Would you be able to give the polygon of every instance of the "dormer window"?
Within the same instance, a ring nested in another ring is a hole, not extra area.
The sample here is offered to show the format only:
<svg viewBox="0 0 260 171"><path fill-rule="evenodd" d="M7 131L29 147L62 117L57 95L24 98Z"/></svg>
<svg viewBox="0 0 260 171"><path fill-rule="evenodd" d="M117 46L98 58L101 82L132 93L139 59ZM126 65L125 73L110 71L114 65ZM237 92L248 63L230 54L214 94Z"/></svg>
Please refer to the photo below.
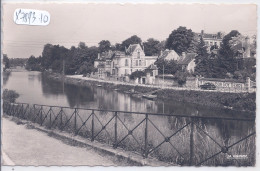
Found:
<svg viewBox="0 0 260 171"><path fill-rule="evenodd" d="M140 58L140 52L138 50L137 54L137 58Z"/></svg>

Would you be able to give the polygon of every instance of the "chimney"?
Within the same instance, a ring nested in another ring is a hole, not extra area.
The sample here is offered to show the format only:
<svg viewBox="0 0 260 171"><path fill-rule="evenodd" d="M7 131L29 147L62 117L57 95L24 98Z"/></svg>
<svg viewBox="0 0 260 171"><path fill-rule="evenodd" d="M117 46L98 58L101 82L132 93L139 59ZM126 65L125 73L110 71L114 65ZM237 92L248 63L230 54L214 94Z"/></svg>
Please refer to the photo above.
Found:
<svg viewBox="0 0 260 171"><path fill-rule="evenodd" d="M201 34L203 37L204 31L204 30L201 30Z"/></svg>
<svg viewBox="0 0 260 171"><path fill-rule="evenodd" d="M183 60L186 56L186 53L184 52L182 52L182 56L181 56Z"/></svg>
<svg viewBox="0 0 260 171"><path fill-rule="evenodd" d="M98 59L100 59L100 53L98 53Z"/></svg>
<svg viewBox="0 0 260 171"><path fill-rule="evenodd" d="M250 41L249 37L247 36L245 39L245 57L250 57L250 45L249 41Z"/></svg>

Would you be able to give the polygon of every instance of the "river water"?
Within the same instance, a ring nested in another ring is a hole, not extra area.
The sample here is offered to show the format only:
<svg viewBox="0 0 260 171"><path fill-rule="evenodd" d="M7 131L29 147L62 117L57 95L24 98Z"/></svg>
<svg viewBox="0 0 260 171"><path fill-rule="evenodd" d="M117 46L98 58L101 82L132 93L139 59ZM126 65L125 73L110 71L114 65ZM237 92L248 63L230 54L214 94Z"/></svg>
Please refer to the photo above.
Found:
<svg viewBox="0 0 260 171"><path fill-rule="evenodd" d="M193 115L214 116L237 117L245 117L249 116L247 112L238 111L234 111L226 109L220 109L181 102L172 100L171 102L153 101L141 98L132 97L131 95L122 93L112 90L108 90L101 87L83 87L64 83L52 80L48 78L39 72L29 72L26 71L22 72L14 72L4 76L3 84L3 88L14 90L20 94L19 98L16 100L19 102L34 104L41 104L74 107L104 109L125 111L140 112L163 113L169 113L182 115ZM207 126L208 131L211 131L216 138L220 138L221 143L228 145L229 143L234 142L233 138L237 140L246 136L249 132L254 131L254 123L237 121L210 121L202 122ZM153 119L160 129L166 132L174 129L173 125L177 122L169 117L157 117ZM125 122L130 125L134 123L138 120L138 116L128 116L124 115L123 117ZM156 144L157 141L152 141L152 144ZM247 153L246 149L244 152Z"/></svg>

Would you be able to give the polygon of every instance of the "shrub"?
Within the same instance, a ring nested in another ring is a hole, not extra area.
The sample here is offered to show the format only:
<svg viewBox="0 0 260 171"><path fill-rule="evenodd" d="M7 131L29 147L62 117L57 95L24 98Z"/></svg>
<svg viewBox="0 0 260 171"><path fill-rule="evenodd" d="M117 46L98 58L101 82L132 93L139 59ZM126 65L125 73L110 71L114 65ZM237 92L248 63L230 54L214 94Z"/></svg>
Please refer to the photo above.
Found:
<svg viewBox="0 0 260 171"><path fill-rule="evenodd" d="M146 75L144 71L136 71L134 72L130 75L130 79L133 80L137 78L141 78L141 77Z"/></svg>
<svg viewBox="0 0 260 171"><path fill-rule="evenodd" d="M11 102L12 103L16 101L16 100L19 96L19 95L16 91L12 90L5 89L3 92L3 100L9 102Z"/></svg>

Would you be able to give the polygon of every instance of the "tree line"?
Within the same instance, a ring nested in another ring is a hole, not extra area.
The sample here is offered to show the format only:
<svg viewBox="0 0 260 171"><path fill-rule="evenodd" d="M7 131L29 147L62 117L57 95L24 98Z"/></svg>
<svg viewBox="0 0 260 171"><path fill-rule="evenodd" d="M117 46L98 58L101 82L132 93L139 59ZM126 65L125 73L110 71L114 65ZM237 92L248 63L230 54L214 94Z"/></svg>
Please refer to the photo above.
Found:
<svg viewBox="0 0 260 171"><path fill-rule="evenodd" d="M94 46L88 47L84 42L80 42L77 47L73 46L69 49L59 45L45 44L43 50L42 55L38 57L32 56L28 59L26 66L27 70L35 70L42 71L50 69L55 72L62 73L64 63L64 70L65 74L83 74L90 73L96 70L94 67L94 62L99 53L105 52L110 50L115 51L124 51L131 44L139 44L144 48L145 56L159 56L161 51L166 49L173 50L180 56L182 52L191 53L196 53L195 61L196 65L194 73L188 73L181 70L180 66L178 66L177 61L168 61L159 58L156 62L160 74L162 74L164 66L164 73L169 74L178 75L178 78L183 78L185 83L185 77L191 75L198 75L211 78L225 78L244 79L248 76L255 80L255 59L242 60L237 57L237 52L231 42L235 38L239 39L241 35L238 31L234 30L223 37L223 40L215 56L209 53L202 37L198 37L192 30L181 26L180 27L172 31L166 40L161 41L151 38L144 42L138 36L134 35L123 41L114 45L111 44L109 40L103 40L99 42L98 46ZM253 41L252 48L256 48L256 40ZM212 45L211 49L217 48Z"/></svg>

